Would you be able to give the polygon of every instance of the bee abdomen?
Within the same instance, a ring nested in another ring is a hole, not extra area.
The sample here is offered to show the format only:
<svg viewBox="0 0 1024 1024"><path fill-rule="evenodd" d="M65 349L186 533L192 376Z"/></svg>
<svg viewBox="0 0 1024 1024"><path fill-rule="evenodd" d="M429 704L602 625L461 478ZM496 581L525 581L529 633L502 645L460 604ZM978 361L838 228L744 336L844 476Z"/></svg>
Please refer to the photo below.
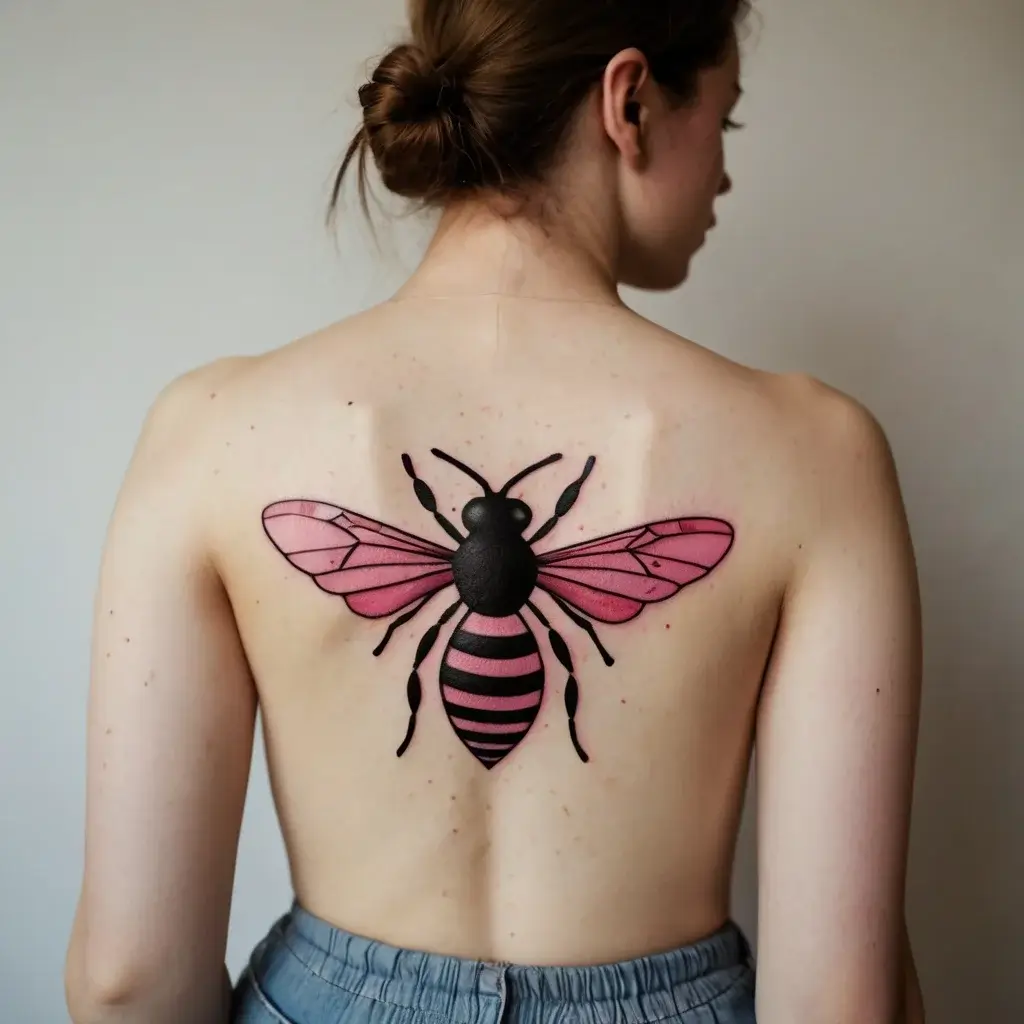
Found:
<svg viewBox="0 0 1024 1024"><path fill-rule="evenodd" d="M507 756L528 733L538 714L544 687L544 671L536 640L521 616L492 617L470 612L461 622L452 636L440 669L442 699L451 724L462 742L485 767L492 768Z"/></svg>

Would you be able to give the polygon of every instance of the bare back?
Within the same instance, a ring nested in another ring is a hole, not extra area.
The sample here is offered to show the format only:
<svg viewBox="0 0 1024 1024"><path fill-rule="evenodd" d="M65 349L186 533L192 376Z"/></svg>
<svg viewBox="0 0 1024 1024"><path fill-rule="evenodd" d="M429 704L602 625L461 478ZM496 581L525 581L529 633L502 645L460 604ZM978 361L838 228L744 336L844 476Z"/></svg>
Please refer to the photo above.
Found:
<svg viewBox="0 0 1024 1024"><path fill-rule="evenodd" d="M798 534L791 512L793 432L777 382L681 341L623 309L593 304L487 298L393 302L235 371L218 387L206 451L217 557L259 692L273 784L299 899L309 910L351 930L409 947L521 962L600 961L636 956L708 934L728 916L730 870L752 740L756 703ZM609 667L588 633L540 586L529 602L567 643L580 694L576 722L585 764L571 742L564 697L569 674L531 608L521 609L543 660L543 699L528 735L496 766L476 757L442 701L440 674L446 646L466 609L447 622L419 670L423 693L414 738L401 758L395 757L409 718L406 684L422 638L460 595L454 585L430 600L375 658L391 618L355 614L322 574L319 586L276 551L261 523L261 509L284 499L312 499L360 514L452 550L458 545L419 501L402 462L405 454L451 524L465 533L460 512L482 488L431 453L435 447L465 462L498 488L518 471L556 452L565 457L514 489L534 513L533 532L554 513L559 496L596 457L574 506L534 548L540 554L650 523L715 517L736 535L721 563L661 588L620 623L589 620L615 663Z"/></svg>
<svg viewBox="0 0 1024 1024"><path fill-rule="evenodd" d="M742 89L731 5L694 5L699 32L677 6L576 5L572 32L543 5L428 5L414 19L414 43L392 49L359 94L365 114L335 185L371 156L392 192L443 209L422 263L394 300L261 358L221 361L176 381L153 406L113 514L97 596L90 694L86 866L66 975L74 1020L120 1019L223 1020L231 987L224 970L236 853L259 708L273 787L299 903L329 924L401 947L523 964L587 964L625 960L704 938L728 918L731 866L751 752L758 747L758 1021L891 1021L916 989L902 915L920 683L920 610L913 553L892 454L880 425L856 402L802 376L773 376L735 365L634 315L618 299L622 284L664 291L680 285L716 222L715 200L731 191L722 139ZM495 78L447 65L483 24ZM664 66L693 64L678 91L657 80L637 31L652 51L679 37ZM691 37L722 40L710 64L691 54ZM482 104L459 101L459 90L484 89ZM510 120L475 125L506 105Z"/></svg>
<svg viewBox="0 0 1024 1024"><path fill-rule="evenodd" d="M97 595L90 705L86 875L68 962L72 994L90 971L111 1006L165 977L168 958L204 1001L217 999L257 706L261 707L271 778L299 903L339 928L398 946L513 963L584 964L630 959L705 937L729 916L730 870L753 742L758 754L758 1019L841 1019L851 1006L879 1021L916 988L901 914L920 682L919 608L913 557L891 454L879 426L858 404L804 377L775 377L740 367L662 330L615 304L483 296L398 299L264 357L216 363L176 381L154 406L117 501ZM495 534L484 521L497 514L516 526Z"/></svg>

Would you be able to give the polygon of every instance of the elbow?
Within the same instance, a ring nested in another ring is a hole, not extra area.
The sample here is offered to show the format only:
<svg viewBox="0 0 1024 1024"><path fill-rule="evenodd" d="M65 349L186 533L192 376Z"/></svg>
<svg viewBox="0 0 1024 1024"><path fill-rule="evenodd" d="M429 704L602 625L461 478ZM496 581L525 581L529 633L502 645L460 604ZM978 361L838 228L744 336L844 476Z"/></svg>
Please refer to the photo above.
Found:
<svg viewBox="0 0 1024 1024"><path fill-rule="evenodd" d="M920 993L907 992L899 998L891 1000L867 999L820 1000L811 1008L805 1006L802 1010L778 1016L778 1020L790 1023L798 1021L817 1024L827 1020L831 1024L925 1024L924 1012ZM775 1020L777 1016L765 1015L764 1019L769 1022ZM759 1009L757 1020L761 1022L762 1016Z"/></svg>
<svg viewBox="0 0 1024 1024"><path fill-rule="evenodd" d="M187 1019L206 1021L214 1018L201 1015L195 1018L179 1015L179 1011L193 1000L182 996L189 991L165 966L161 969L154 966L155 957L139 958L120 942L113 947L87 941L80 935L73 940L67 955L64 978L65 1000L72 1024L156 1024ZM202 988L196 978L194 989Z"/></svg>
<svg viewBox="0 0 1024 1024"><path fill-rule="evenodd" d="M900 1009L876 1012L870 1011L844 1003L840 1008L833 1004L827 1004L827 1008L818 1008L811 1010L798 1010L794 1012L770 1013L757 1008L757 1023L773 1024L777 1021L786 1024L852 1024L924 1024L917 1018L910 1016Z"/></svg>
<svg viewBox="0 0 1024 1024"><path fill-rule="evenodd" d="M193 1024L225 1024L230 1015L231 985L225 966L197 972L194 977L172 977L165 967L158 970L143 970L134 962L100 956L71 949L65 973L65 1000L72 1024L180 1024L183 1020Z"/></svg>
<svg viewBox="0 0 1024 1024"><path fill-rule="evenodd" d="M64 975L65 1000L72 1024L106 1024L110 1022L133 1019L132 1013L147 1001L147 986L140 974L126 967L88 955L87 951L72 947L69 953Z"/></svg>
<svg viewBox="0 0 1024 1024"><path fill-rule="evenodd" d="M759 977L756 1019L761 1024L821 1024L826 1021L830 1024L923 1024L923 1017L912 1012L909 995L900 984L877 979L846 979L828 986L815 986L814 990L798 989L791 984L781 990L776 986L762 984Z"/></svg>
<svg viewBox="0 0 1024 1024"><path fill-rule="evenodd" d="M116 958L96 948L95 934L90 941L90 931L86 923L82 903L77 907L66 955L63 975L65 1002L73 1024L101 1024L112 1019L134 999L140 987L127 970L122 968L115 969Z"/></svg>
<svg viewBox="0 0 1024 1024"><path fill-rule="evenodd" d="M900 1020L899 1024L925 1024L925 1010L923 994L915 967L911 959L908 969L904 988L903 1015Z"/></svg>
<svg viewBox="0 0 1024 1024"><path fill-rule="evenodd" d="M93 981L84 984L80 979L73 982L68 979L65 983L65 1001L72 1024L107 1024L121 1017L137 1002L135 992L127 987L110 984L98 984Z"/></svg>
<svg viewBox="0 0 1024 1024"><path fill-rule="evenodd" d="M230 1017L231 983L223 961L202 954L190 960L170 956L168 948L150 948L141 954L141 943L122 937L114 943L87 929L80 911L76 917L65 963L64 978L65 1002L73 1024L179 1024L224 1024ZM199 943L184 942L184 947L193 951Z"/></svg>

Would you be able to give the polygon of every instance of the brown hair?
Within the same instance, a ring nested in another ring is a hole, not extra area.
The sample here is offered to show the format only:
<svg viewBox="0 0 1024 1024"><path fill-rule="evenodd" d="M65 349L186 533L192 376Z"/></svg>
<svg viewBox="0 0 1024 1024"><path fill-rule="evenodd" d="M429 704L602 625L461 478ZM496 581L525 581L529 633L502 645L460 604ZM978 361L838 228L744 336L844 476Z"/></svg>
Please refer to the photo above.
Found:
<svg viewBox="0 0 1024 1024"><path fill-rule="evenodd" d="M359 93L364 118L352 141L334 183L329 216L335 215L347 170L357 160L361 203L367 210L367 153L371 154L387 190L432 205L481 190L515 195L543 179L579 106L617 52L635 46L647 56L653 77L685 102L693 99L699 72L722 61L749 0L411 0L411 40L388 51Z"/></svg>

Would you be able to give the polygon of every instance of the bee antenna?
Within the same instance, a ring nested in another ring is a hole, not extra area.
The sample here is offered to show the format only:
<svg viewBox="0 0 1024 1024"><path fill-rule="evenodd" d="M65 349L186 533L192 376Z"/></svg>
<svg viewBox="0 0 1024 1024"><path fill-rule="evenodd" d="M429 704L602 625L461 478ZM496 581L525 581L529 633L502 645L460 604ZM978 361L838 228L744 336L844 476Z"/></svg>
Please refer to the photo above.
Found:
<svg viewBox="0 0 1024 1024"><path fill-rule="evenodd" d="M507 496L511 489L528 476L563 459L563 454L553 454L547 458L525 469L513 477L502 489L500 493L503 496Z"/></svg>
<svg viewBox="0 0 1024 1024"><path fill-rule="evenodd" d="M431 450L432 454L439 459L448 463L461 471L475 481L483 488L485 495L493 495L493 490L485 478L481 475L453 457L436 448Z"/></svg>

